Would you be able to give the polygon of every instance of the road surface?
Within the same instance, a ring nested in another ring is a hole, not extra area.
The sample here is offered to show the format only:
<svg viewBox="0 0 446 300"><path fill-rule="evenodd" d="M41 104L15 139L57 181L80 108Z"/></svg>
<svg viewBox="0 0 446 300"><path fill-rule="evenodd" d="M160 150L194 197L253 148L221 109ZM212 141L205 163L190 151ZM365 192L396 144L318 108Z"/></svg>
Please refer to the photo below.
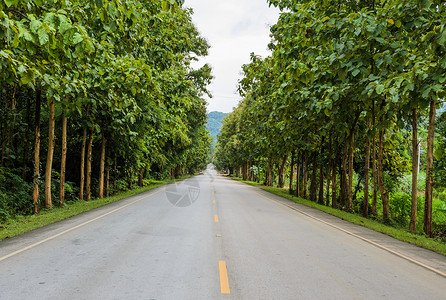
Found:
<svg viewBox="0 0 446 300"><path fill-rule="evenodd" d="M443 256L418 248L288 201L255 188L220 176L209 168L205 173L185 181L150 191L0 243L0 299L236 299L446 299L446 260Z"/></svg>

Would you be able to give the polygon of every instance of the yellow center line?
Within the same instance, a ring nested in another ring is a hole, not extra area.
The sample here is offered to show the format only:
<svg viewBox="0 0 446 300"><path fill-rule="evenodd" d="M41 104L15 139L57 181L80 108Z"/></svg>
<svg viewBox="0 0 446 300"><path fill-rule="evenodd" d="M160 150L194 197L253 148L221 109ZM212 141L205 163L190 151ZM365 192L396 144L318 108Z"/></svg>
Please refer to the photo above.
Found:
<svg viewBox="0 0 446 300"><path fill-rule="evenodd" d="M219 261L219 268L220 278L221 294L230 294L229 282L228 277L226 263L225 261Z"/></svg>
<svg viewBox="0 0 446 300"><path fill-rule="evenodd" d="M214 219L215 223L218 223L219 221L218 215L214 215Z"/></svg>

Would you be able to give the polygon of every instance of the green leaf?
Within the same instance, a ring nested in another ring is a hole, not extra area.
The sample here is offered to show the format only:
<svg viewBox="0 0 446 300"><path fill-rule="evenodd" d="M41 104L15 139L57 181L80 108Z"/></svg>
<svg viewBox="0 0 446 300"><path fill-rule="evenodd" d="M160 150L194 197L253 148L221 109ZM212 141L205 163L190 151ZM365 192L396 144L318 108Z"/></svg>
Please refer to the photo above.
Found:
<svg viewBox="0 0 446 300"><path fill-rule="evenodd" d="M384 89L384 85L378 84L375 88L376 93L379 95L381 95L383 93Z"/></svg>
<svg viewBox="0 0 446 300"><path fill-rule="evenodd" d="M42 25L41 21L37 20L35 20L30 23L30 28L31 32L36 33L36 35L38 31L42 26Z"/></svg>
<svg viewBox="0 0 446 300"><path fill-rule="evenodd" d="M95 3L98 8L102 8L104 5L102 0L95 0Z"/></svg>
<svg viewBox="0 0 446 300"><path fill-rule="evenodd" d="M18 0L4 0L5 4L9 7L13 5L17 5L18 4Z"/></svg>
<svg viewBox="0 0 446 300"><path fill-rule="evenodd" d="M38 35L40 45L43 45L48 43L49 41L49 36L45 28L41 27L38 31L37 33Z"/></svg>
<svg viewBox="0 0 446 300"><path fill-rule="evenodd" d="M360 69L355 69L352 73L352 74L355 78L360 72Z"/></svg>
<svg viewBox="0 0 446 300"><path fill-rule="evenodd" d="M84 38L81 34L77 33L75 33L73 37L73 42L75 45L83 41L84 39Z"/></svg>
<svg viewBox="0 0 446 300"><path fill-rule="evenodd" d="M402 26L402 22L400 20L396 20L398 21L395 21L395 25L398 29L399 28Z"/></svg>
<svg viewBox="0 0 446 300"><path fill-rule="evenodd" d="M26 72L26 67L24 65L20 65L17 70L19 74L21 74L25 72Z"/></svg>

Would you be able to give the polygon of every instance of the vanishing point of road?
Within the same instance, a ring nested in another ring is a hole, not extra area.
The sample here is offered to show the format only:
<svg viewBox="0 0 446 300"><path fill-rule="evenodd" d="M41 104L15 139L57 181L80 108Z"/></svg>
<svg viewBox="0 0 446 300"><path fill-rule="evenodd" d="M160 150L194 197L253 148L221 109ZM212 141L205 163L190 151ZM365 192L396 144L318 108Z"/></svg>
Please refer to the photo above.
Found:
<svg viewBox="0 0 446 300"><path fill-rule="evenodd" d="M260 299L446 299L446 257L406 244L359 226L353 225L310 208L299 205L256 188L220 176L210 167L205 174L149 191L11 239L0 242L0 299Z"/></svg>

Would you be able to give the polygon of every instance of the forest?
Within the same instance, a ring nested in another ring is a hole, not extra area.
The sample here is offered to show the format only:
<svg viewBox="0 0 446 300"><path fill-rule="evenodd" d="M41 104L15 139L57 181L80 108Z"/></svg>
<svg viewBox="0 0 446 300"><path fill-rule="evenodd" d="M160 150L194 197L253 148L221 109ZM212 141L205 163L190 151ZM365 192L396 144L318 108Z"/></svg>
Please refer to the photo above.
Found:
<svg viewBox="0 0 446 300"><path fill-rule="evenodd" d="M224 119L216 147L215 162L218 167L246 180L261 182L268 186L288 187L291 194L322 204L375 219L393 226L446 241L446 114L444 108L446 73L446 7L444 1L424 0L366 0L362 1L320 0L268 0L269 4L281 9L280 19L271 28L270 56L264 58L252 53L250 62L243 66L243 77L239 82L238 90L243 99L231 114Z"/></svg>
<svg viewBox="0 0 446 300"><path fill-rule="evenodd" d="M0 178L0 221L58 206L64 207L69 201L88 200L145 185L148 181L191 174L205 167L212 140L206 128L206 104L203 96L210 93L206 88L212 78L211 69L207 64L195 69L192 65L199 57L207 55L209 45L199 34L191 20L192 10L183 8L182 0L0 0L0 117L1 155Z"/></svg>

